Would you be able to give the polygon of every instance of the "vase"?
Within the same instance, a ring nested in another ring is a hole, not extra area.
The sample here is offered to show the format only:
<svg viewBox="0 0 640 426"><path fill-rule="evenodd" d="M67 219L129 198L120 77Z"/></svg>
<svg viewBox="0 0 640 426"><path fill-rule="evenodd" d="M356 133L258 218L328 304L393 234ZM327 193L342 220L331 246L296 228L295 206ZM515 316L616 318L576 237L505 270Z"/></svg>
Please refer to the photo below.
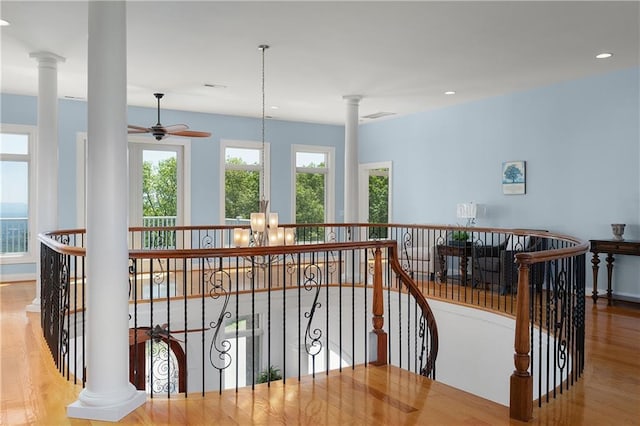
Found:
<svg viewBox="0 0 640 426"><path fill-rule="evenodd" d="M618 241L624 241L623 236L624 231L625 227L625 224L611 224L613 235L614 236L613 240Z"/></svg>

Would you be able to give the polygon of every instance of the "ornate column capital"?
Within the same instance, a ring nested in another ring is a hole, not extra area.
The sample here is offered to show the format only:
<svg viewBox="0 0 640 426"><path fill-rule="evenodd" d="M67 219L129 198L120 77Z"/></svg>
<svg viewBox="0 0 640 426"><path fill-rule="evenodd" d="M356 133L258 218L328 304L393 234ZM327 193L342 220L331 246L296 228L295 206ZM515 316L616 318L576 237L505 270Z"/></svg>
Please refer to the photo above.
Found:
<svg viewBox="0 0 640 426"><path fill-rule="evenodd" d="M66 58L63 57L48 51L35 51L37 52L32 52L28 55L32 58L35 58L38 62L40 66L50 66L55 68L58 62L65 62Z"/></svg>
<svg viewBox="0 0 640 426"><path fill-rule="evenodd" d="M354 105L358 105L359 103L363 98L363 96L361 95L345 95L344 94L343 99L347 101L347 104Z"/></svg>

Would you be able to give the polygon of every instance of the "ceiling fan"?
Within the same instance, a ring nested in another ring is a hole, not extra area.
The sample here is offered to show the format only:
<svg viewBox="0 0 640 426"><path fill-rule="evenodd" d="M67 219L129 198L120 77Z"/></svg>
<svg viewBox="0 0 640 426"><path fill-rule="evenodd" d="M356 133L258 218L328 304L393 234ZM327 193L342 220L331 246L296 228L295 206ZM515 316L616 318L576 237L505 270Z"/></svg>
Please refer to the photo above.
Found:
<svg viewBox="0 0 640 426"><path fill-rule="evenodd" d="M167 323L160 325L158 324L153 327L138 327L129 329L129 345L133 345L135 343L141 343L151 339L157 342L164 339L169 340L174 340L180 342L184 342L172 335L177 334L184 334L194 332L201 332L209 330L209 328L205 328L182 330L169 330Z"/></svg>
<svg viewBox="0 0 640 426"><path fill-rule="evenodd" d="M168 135L186 137L210 137L212 133L206 132L189 130L188 126L184 124L178 124L167 126L163 126L160 122L160 101L164 95L163 93L153 93L157 100L157 124L151 127L145 127L132 125L128 125L128 133L130 134L149 133L154 136L156 140L160 141Z"/></svg>

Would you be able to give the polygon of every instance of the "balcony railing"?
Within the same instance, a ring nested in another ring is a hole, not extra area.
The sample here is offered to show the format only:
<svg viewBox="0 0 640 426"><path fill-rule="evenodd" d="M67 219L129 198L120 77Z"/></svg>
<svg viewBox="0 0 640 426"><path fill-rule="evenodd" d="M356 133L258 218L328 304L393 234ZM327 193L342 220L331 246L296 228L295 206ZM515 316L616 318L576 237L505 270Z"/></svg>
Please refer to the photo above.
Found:
<svg viewBox="0 0 640 426"><path fill-rule="evenodd" d="M529 421L534 399L540 404L569 389L584 370L584 255L588 246L575 238L539 231L384 224L320 224L296 226L296 236L314 236L289 247L232 248L234 226L151 228L132 228L129 277L132 383L141 388L156 388L149 393L202 392L255 384L260 377L273 381L277 376L259 374L274 368L284 379L381 360L435 378L439 338L427 299L436 298L498 311L515 316L515 372L511 380L511 417ZM51 265L52 271L43 269L43 329L62 372L83 379L85 294L84 279L84 231L60 231L43 238L43 265ZM173 235L174 246L145 247L143 235L149 231ZM153 352L164 352L157 357L168 377L144 373ZM452 241L454 231L467 231L467 241ZM368 349L376 348L373 358Z"/></svg>
<svg viewBox="0 0 640 426"><path fill-rule="evenodd" d="M11 253L26 253L29 249L29 239L28 218L0 218L0 253L4 254Z"/></svg>

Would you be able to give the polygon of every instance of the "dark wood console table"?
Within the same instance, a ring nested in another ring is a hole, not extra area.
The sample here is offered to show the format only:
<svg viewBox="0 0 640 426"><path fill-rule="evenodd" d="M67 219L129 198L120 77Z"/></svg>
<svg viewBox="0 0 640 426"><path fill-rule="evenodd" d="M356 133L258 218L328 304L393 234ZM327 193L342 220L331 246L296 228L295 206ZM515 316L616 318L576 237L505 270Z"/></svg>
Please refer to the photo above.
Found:
<svg viewBox="0 0 640 426"><path fill-rule="evenodd" d="M613 254L623 255L640 256L640 241L627 241L605 240L590 240L590 250L593 254L592 262L593 280L593 290L592 297L594 304L597 303L598 296L597 287L597 278L600 260L597 253L607 253L606 262L607 260L607 293L608 305L612 305L612 276L614 259Z"/></svg>
<svg viewBox="0 0 640 426"><path fill-rule="evenodd" d="M447 276L447 270L445 256L454 256L460 258L461 282L462 285L466 285L467 281L467 272L468 258L473 256L473 243L469 241L465 242L449 242L445 244L441 244L437 245L437 251L440 263L440 283L445 283Z"/></svg>

